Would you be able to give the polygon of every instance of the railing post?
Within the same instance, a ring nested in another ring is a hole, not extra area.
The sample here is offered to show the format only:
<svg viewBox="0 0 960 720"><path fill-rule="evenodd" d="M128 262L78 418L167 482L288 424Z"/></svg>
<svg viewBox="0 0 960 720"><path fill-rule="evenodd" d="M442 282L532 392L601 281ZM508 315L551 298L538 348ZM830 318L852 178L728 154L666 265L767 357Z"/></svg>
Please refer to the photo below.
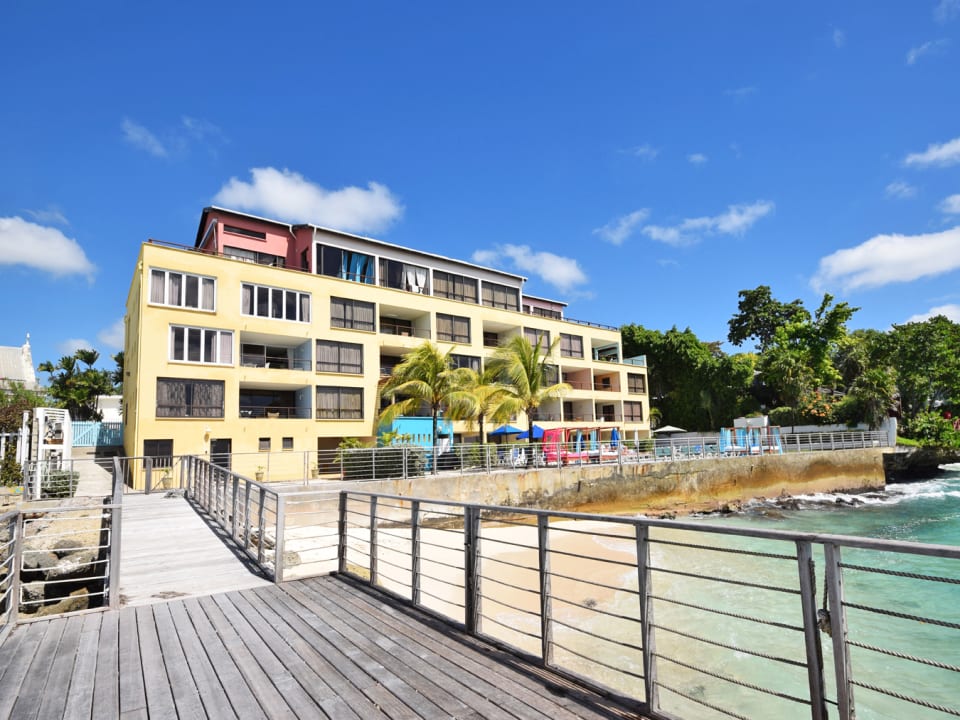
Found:
<svg viewBox="0 0 960 720"><path fill-rule="evenodd" d="M824 683L822 650L820 642L817 612L817 604L814 562L812 556L812 548L810 542L798 541L796 543L806 655L807 670L810 695L812 720L827 720Z"/></svg>
<svg viewBox="0 0 960 720"><path fill-rule="evenodd" d="M553 665L553 639L551 574L549 542L549 517L541 513L538 517L538 558L540 603L541 658L545 668Z"/></svg>
<svg viewBox="0 0 960 720"><path fill-rule="evenodd" d="M825 560L825 582L827 586L829 605L829 617L834 653L834 666L836 681L838 709L841 720L855 720L855 709L852 679L852 668L847 641L847 627L845 615L843 585L840 551L839 546L827 542L824 546Z"/></svg>
<svg viewBox="0 0 960 720"><path fill-rule="evenodd" d="M244 522L244 548L248 549L250 545L250 530L251 526L250 519L250 498L251 484L249 480L245 479L244 484L244 510L243 514Z"/></svg>
<svg viewBox="0 0 960 720"><path fill-rule="evenodd" d="M231 531L231 537L236 540L237 536L237 506L239 490L239 478L236 474L231 474L232 485L231 506L231 519L230 523Z"/></svg>
<svg viewBox="0 0 960 720"><path fill-rule="evenodd" d="M285 497L281 494L277 492L276 499L277 506L276 511L275 546L274 579L274 583L282 583L284 574L285 534Z"/></svg>
<svg viewBox="0 0 960 720"><path fill-rule="evenodd" d="M421 534L420 511L420 500L413 500L411 506L411 599L414 606L419 606L421 602Z"/></svg>
<svg viewBox="0 0 960 720"><path fill-rule="evenodd" d="M655 632L653 614L652 581L650 565L649 538L649 527L638 523L635 527L636 531L636 550L641 624L645 695L649 712L659 712L659 702L657 676Z"/></svg>
<svg viewBox="0 0 960 720"><path fill-rule="evenodd" d="M145 494L150 494L152 489L152 457L148 456L144 458L145 484Z"/></svg>
<svg viewBox="0 0 960 720"><path fill-rule="evenodd" d="M476 634L479 624L480 598L479 575L479 539L480 517L479 507L467 505L464 509L464 548L465 554L464 561L465 583L465 623L467 631L471 634Z"/></svg>
<svg viewBox="0 0 960 720"><path fill-rule="evenodd" d="M347 524L346 519L347 497L346 492L341 492L339 496L338 509L338 572L345 573L347 568Z"/></svg>
<svg viewBox="0 0 960 720"><path fill-rule="evenodd" d="M266 491L263 486L258 487L259 492L258 513L258 547L257 556L258 562L262 565L264 561L265 531L265 499Z"/></svg>
<svg viewBox="0 0 960 720"><path fill-rule="evenodd" d="M378 552L377 517L376 511L377 509L377 496L371 496L369 500L369 566L370 584L375 587L378 583L378 564L377 560Z"/></svg>
<svg viewBox="0 0 960 720"><path fill-rule="evenodd" d="M180 462L179 475L179 482L178 487L182 489L185 487L184 479L185 469L184 465L187 458L182 457Z"/></svg>
<svg viewBox="0 0 960 720"><path fill-rule="evenodd" d="M22 561L24 528L23 523L23 511L17 513L14 529L13 559L10 567L10 571L12 579L9 598L10 612L8 622L11 626L15 624L18 616L20 603L20 577Z"/></svg>

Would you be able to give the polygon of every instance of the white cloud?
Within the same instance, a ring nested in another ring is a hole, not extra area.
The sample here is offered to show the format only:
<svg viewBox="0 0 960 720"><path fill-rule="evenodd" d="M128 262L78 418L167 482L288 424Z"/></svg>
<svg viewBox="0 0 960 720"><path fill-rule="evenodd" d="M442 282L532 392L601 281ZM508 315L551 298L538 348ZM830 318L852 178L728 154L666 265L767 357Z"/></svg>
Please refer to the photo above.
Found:
<svg viewBox="0 0 960 720"><path fill-rule="evenodd" d="M133 121L128 118L124 118L121 125L125 140L133 146L143 150L156 157L167 157L169 153L166 147L157 137L157 136L145 127Z"/></svg>
<svg viewBox="0 0 960 720"><path fill-rule="evenodd" d="M832 32L832 39L833 43L836 48L841 48L845 46L846 40L846 35L843 30L838 28L834 28Z"/></svg>
<svg viewBox="0 0 960 720"><path fill-rule="evenodd" d="M908 154L904 161L904 165L924 167L934 165L943 167L960 163L960 137L954 139L941 144L930 144L924 152Z"/></svg>
<svg viewBox="0 0 960 720"><path fill-rule="evenodd" d="M846 291L911 281L926 277L937 276L960 268L960 225L946 231L910 236L894 234L876 236L855 247L840 250L820 259L818 271L810 283L818 292L825 287L839 285Z"/></svg>
<svg viewBox="0 0 960 720"><path fill-rule="evenodd" d="M914 65L919 58L925 55L932 54L937 54L943 50L950 42L945 39L937 39L939 40L928 41L919 46L909 50L906 57L906 61L908 65Z"/></svg>
<svg viewBox="0 0 960 720"><path fill-rule="evenodd" d="M691 153L693 154L688 154L687 159L691 164L698 165L706 163L708 161L708 157L704 154L700 153Z"/></svg>
<svg viewBox="0 0 960 720"><path fill-rule="evenodd" d="M489 250L479 250L473 253L472 258L475 263L491 266L502 266L507 260L517 269L530 275L534 275L563 291L568 291L587 282L588 278L579 265L576 259L564 257L546 251L534 251L526 245L503 244Z"/></svg>
<svg viewBox="0 0 960 720"><path fill-rule="evenodd" d="M25 212L38 223L43 224L56 224L66 226L70 224L68 220L58 208L51 206L43 210L34 210L26 209Z"/></svg>
<svg viewBox="0 0 960 720"><path fill-rule="evenodd" d="M946 23L960 15L960 0L941 0L934 9L934 17L937 22L942 24Z"/></svg>
<svg viewBox="0 0 960 720"><path fill-rule="evenodd" d="M101 330L97 336L98 341L103 345L114 350L120 350L124 348L125 330L124 318L121 317L108 327Z"/></svg>
<svg viewBox="0 0 960 720"><path fill-rule="evenodd" d="M741 100L757 92L758 88L754 86L744 86L739 88L729 89L724 91L725 95L731 96L736 99Z"/></svg>
<svg viewBox="0 0 960 720"><path fill-rule="evenodd" d="M653 147L649 144L642 144L644 145L635 146L621 152L648 160L652 160L656 158L659 153L659 149Z"/></svg>
<svg viewBox="0 0 960 720"><path fill-rule="evenodd" d="M47 227L25 220L17 215L13 217L0 217L0 265L23 265L51 273L56 276L74 275L84 275L91 279L96 269L86 256L83 250L76 240L67 237L58 229Z"/></svg>
<svg viewBox="0 0 960 720"><path fill-rule="evenodd" d="M209 121L184 115L181 118L181 123L184 130L192 137L197 140L204 140L208 138L223 139L223 134L221 129L217 126Z"/></svg>
<svg viewBox="0 0 960 720"><path fill-rule="evenodd" d="M939 208L943 213L950 214L960 214L960 194L954 194L946 198L940 203Z"/></svg>
<svg viewBox="0 0 960 720"><path fill-rule="evenodd" d="M679 225L670 226L647 225L642 230L643 234L653 240L672 245L686 245L695 243L703 237L719 234L726 235L741 235L760 219L772 212L776 206L771 201L758 201L748 205L743 204L728 206L727 211L718 215L684 219Z"/></svg>
<svg viewBox="0 0 960 720"><path fill-rule="evenodd" d="M906 199L915 196L917 191L916 187L902 180L898 180L890 183L886 186L885 191L886 195L889 197L901 199Z"/></svg>
<svg viewBox="0 0 960 720"><path fill-rule="evenodd" d="M387 187L371 181L366 188L350 186L330 191L311 182L298 173L289 170L267 167L250 169L252 179L249 183L232 177L214 197L214 202L235 209L256 212L295 223L311 223L352 232L381 232L402 215L403 207Z"/></svg>
<svg viewBox="0 0 960 720"><path fill-rule="evenodd" d="M616 218L602 227L592 230L593 234L599 236L606 241L616 245L620 245L632 235L637 226L645 220L649 215L649 209L641 209L623 216Z"/></svg>
<svg viewBox="0 0 960 720"><path fill-rule="evenodd" d="M941 315L954 322L960 323L960 305L956 304L948 304L940 306L934 307L925 313L914 315L907 319L906 323L919 322L923 322L931 318Z"/></svg>
<svg viewBox="0 0 960 720"><path fill-rule="evenodd" d="M82 338L69 338L58 343L56 347L61 356L72 356L79 350L95 349L95 346L89 341Z"/></svg>

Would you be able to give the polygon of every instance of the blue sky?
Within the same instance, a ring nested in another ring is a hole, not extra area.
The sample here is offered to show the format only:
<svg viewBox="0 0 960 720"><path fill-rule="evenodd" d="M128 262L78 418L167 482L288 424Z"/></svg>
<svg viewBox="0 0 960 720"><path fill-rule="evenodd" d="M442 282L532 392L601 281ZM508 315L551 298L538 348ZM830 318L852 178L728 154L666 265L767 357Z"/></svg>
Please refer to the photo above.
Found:
<svg viewBox="0 0 960 720"><path fill-rule="evenodd" d="M0 25L0 283L4 308L0 345L20 345L29 331L36 363L91 345L106 358L121 347L124 304L140 243L150 238L192 245L201 209L213 203L292 222L312 222L516 271L529 277L528 292L569 302L568 316L616 325L633 322L652 328L689 327L703 340L724 340L739 292L765 283L783 302L799 298L813 311L825 291L860 308L850 326L880 328L941 312L960 322L960 0L812 2L396 3L68 3L7 0Z"/></svg>

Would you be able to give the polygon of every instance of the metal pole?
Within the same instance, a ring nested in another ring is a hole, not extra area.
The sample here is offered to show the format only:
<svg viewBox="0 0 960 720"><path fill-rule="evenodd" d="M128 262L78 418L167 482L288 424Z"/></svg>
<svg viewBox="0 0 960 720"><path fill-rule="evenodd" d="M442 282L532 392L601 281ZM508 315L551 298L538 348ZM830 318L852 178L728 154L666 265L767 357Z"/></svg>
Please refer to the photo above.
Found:
<svg viewBox="0 0 960 720"><path fill-rule="evenodd" d="M467 631L471 634L476 634L479 624L480 589L479 584L479 534L480 518L479 507L469 506L464 509L464 568L465 576L464 580L465 596L465 623Z"/></svg>
<svg viewBox="0 0 960 720"><path fill-rule="evenodd" d="M812 554L812 547L809 542L797 541L796 545L801 597L801 602L807 663L807 669L810 694L812 720L826 720L827 716L824 683L822 651L817 620L817 606L815 570Z"/></svg>
<svg viewBox="0 0 960 720"><path fill-rule="evenodd" d="M284 559L285 535L285 497L278 493L276 497L277 508L276 513L275 546L274 573L274 583L283 583L285 557Z"/></svg>
<svg viewBox="0 0 960 720"><path fill-rule="evenodd" d="M419 606L421 602L421 534L420 511L420 500L413 500L411 507L411 598L414 606Z"/></svg>
<svg viewBox="0 0 960 720"><path fill-rule="evenodd" d="M553 638L551 573L549 543L549 517L542 514L538 516L538 545L540 605L541 658L545 668L553 665Z"/></svg>
<svg viewBox="0 0 960 720"><path fill-rule="evenodd" d="M650 565L649 540L649 526L636 524L636 550L641 624L645 695L648 709L652 714L659 711L657 676L655 631L653 617L652 581Z"/></svg>
<svg viewBox="0 0 960 720"><path fill-rule="evenodd" d="M838 709L841 720L855 720L854 696L852 682L852 668L847 641L847 626L843 604L844 600L840 547L828 542L824 546L825 560L825 581L827 585L829 604L829 618L834 651L834 667L836 679Z"/></svg>
<svg viewBox="0 0 960 720"><path fill-rule="evenodd" d="M150 494L152 487L152 457L148 456L144 458L145 480L145 494Z"/></svg>
<svg viewBox="0 0 960 720"><path fill-rule="evenodd" d="M369 500L369 564L370 584L375 587L378 583L378 573L377 554L378 556L377 517L376 513L377 505L377 496L372 496Z"/></svg>
<svg viewBox="0 0 960 720"><path fill-rule="evenodd" d="M347 496L346 492L341 492L339 496L338 509L338 572L345 573L347 568L347 529L346 518Z"/></svg>
<svg viewBox="0 0 960 720"><path fill-rule="evenodd" d="M9 599L10 611L8 623L12 626L16 623L19 611L20 601L20 576L22 561L24 526L23 528L23 511L17 513L14 530L13 558L10 569L12 579Z"/></svg>

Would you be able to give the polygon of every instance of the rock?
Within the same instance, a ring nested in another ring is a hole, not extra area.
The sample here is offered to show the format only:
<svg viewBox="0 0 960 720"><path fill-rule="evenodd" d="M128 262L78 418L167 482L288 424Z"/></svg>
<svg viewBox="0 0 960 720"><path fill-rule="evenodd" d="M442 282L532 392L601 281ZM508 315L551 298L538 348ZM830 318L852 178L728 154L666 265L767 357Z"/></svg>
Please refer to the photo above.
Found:
<svg viewBox="0 0 960 720"><path fill-rule="evenodd" d="M50 605L41 606L35 614L36 617L41 617L84 610L89 608L91 598L86 596L91 592L86 588L79 588L66 597Z"/></svg>
<svg viewBox="0 0 960 720"><path fill-rule="evenodd" d="M185 498L185 489L180 488L166 491L163 496L165 498Z"/></svg>

